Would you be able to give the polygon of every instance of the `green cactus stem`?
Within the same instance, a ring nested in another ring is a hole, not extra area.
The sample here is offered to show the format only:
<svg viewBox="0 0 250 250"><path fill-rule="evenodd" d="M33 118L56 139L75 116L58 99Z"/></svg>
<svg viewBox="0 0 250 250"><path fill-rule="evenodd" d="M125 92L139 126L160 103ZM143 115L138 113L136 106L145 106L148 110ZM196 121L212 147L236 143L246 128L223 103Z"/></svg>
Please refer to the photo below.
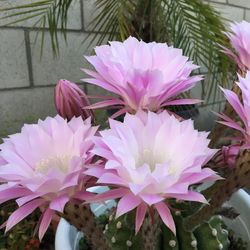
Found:
<svg viewBox="0 0 250 250"><path fill-rule="evenodd" d="M230 242L228 238L228 232L225 228L221 216L213 216L209 221L198 226L194 232L187 231L184 226L184 218L180 211L176 211L173 215L175 222L177 232L175 236L168 227L166 227L163 223L158 226L160 230L156 237L156 242L153 249L156 250L214 250L216 249L221 250L227 250L229 246ZM105 234L112 245L112 250L145 250L145 244L144 240L146 239L142 230L136 235L134 229L134 221L135 213L133 212L117 218L116 220L112 214L109 219L109 223L105 227ZM151 227L154 227L154 223L151 222Z"/></svg>
<svg viewBox="0 0 250 250"><path fill-rule="evenodd" d="M182 216L179 215L174 217L177 231L177 236L179 244L178 243L179 247L178 249L193 250L197 250L197 240L193 233L185 230L183 224L183 220Z"/></svg>
<svg viewBox="0 0 250 250"><path fill-rule="evenodd" d="M221 216L213 216L209 221L200 225L196 228L194 232L187 231L184 226L183 221L184 223L184 218L180 215L175 215L174 218L176 226L177 232L176 238L169 230L165 233L163 232L163 237L170 237L170 241L164 241L163 248L161 249L168 250L203 250L220 249L227 250L230 243L228 237L228 231L224 227L223 221Z"/></svg>
<svg viewBox="0 0 250 250"><path fill-rule="evenodd" d="M71 201L67 203L65 207L64 212L61 216L68 221L71 225L75 226L78 230L83 232L88 242L92 248L92 250L100 250L100 245L102 250L110 250L112 249L109 245L103 233L103 231L101 227L97 224L97 221L88 204L78 204L80 203L72 200Z"/></svg>
<svg viewBox="0 0 250 250"><path fill-rule="evenodd" d="M143 240L141 234L139 234L135 235L135 213L131 212L133 213L126 214L116 219L114 214L109 215L109 223L106 224L105 227L104 233L110 243L111 247L112 245L112 250L137 250L144 249L143 246Z"/></svg>
<svg viewBox="0 0 250 250"><path fill-rule="evenodd" d="M228 231L222 227L222 222L220 216L215 216L211 218L209 222L205 222L195 229L194 234L197 240L197 249L208 250L214 249L223 250L227 250L230 244L230 242L228 238Z"/></svg>
<svg viewBox="0 0 250 250"><path fill-rule="evenodd" d="M203 192L205 196L209 201L210 205L205 205L199 210L195 213L187 218L185 222L185 226L188 230L192 231L195 227L203 222L208 220L223 204L225 202L230 199L231 195L236 191L241 188L245 187L250 186L250 150L243 150L237 158L235 167L227 178L223 180L218 181L212 186Z"/></svg>

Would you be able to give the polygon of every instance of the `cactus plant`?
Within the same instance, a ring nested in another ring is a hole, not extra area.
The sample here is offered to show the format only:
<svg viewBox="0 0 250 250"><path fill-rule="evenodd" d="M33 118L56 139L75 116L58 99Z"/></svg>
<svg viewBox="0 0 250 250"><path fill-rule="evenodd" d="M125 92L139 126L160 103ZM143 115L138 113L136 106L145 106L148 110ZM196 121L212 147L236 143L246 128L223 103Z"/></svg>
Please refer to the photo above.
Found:
<svg viewBox="0 0 250 250"><path fill-rule="evenodd" d="M203 223L192 232L186 230L183 224L184 217L178 209L175 213L174 218L177 228L177 232L175 236L164 224L161 224L160 231L157 237L155 250L179 250L183 249L188 250L196 250L201 249L203 250L220 249L227 250L230 244L228 236L228 231L225 226L220 215L213 216L208 222ZM108 221L106 225L104 225L104 233L108 240L113 250L144 250L144 236L141 231L135 236L134 223L135 214L133 212L122 216L116 219L114 215L115 214L107 215Z"/></svg>
<svg viewBox="0 0 250 250"><path fill-rule="evenodd" d="M224 224L223 217L220 215L215 215L210 218L209 221L202 223L192 231L188 231L185 227L185 218L191 213L192 209L196 209L194 205L186 202L173 204L173 215L176 226L176 236L161 222L155 245L154 250L237 250L247 250L247 243L240 238L236 237L234 232ZM109 245L112 250L145 250L145 240L147 236L143 234L143 229L137 234L135 234L134 222L135 218L135 212L129 213L118 218L115 218L115 210L108 210L103 214L96 218L99 225L107 239ZM92 250L91 246L85 236L79 241L79 250ZM149 222L151 226L155 225L155 221L152 222L150 217L148 217L144 220Z"/></svg>

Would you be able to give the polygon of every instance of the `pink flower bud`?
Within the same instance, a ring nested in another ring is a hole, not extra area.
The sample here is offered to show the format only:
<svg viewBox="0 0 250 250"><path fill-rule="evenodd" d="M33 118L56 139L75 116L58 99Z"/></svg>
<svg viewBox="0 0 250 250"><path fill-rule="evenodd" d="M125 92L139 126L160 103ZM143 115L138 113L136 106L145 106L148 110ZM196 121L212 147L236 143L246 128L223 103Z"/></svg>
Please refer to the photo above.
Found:
<svg viewBox="0 0 250 250"><path fill-rule="evenodd" d="M90 105L90 104L86 95L76 84L67 80L62 79L60 80L59 80L55 88L55 103L56 109L59 115L69 120L73 117L77 117L82 116L83 119L85 119L89 117L89 116L93 118L94 116L93 111L88 109L84 108Z"/></svg>
<svg viewBox="0 0 250 250"><path fill-rule="evenodd" d="M224 160L224 164L230 166L230 167L234 167L236 160L237 157L239 153L241 147L239 146L241 145L232 145L230 146L223 146L222 151L223 156Z"/></svg>
<svg viewBox="0 0 250 250"><path fill-rule="evenodd" d="M214 162L217 167L221 168L234 167L235 165L236 159L240 151L241 147L239 144L234 144L236 145L224 146L222 147L220 151L218 151L214 158L215 160Z"/></svg>

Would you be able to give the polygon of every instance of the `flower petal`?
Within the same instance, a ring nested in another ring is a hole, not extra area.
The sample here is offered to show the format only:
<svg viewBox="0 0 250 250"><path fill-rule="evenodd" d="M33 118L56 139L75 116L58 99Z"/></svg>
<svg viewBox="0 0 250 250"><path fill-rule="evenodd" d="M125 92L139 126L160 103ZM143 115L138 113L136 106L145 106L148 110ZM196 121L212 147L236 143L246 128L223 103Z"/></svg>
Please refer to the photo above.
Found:
<svg viewBox="0 0 250 250"><path fill-rule="evenodd" d="M208 204L208 203L204 196L201 194L197 192L192 191L188 191L188 193L186 194L174 194L173 197L177 199L182 200L192 201L204 203Z"/></svg>
<svg viewBox="0 0 250 250"><path fill-rule="evenodd" d="M116 218L117 218L126 213L132 210L136 207L141 203L141 199L137 197L132 194L129 193L127 194L121 198L119 202L118 202L116 214Z"/></svg>
<svg viewBox="0 0 250 250"><path fill-rule="evenodd" d="M135 230L136 234L138 233L141 227L147 211L147 207L146 204L142 203L137 207L136 214L136 225Z"/></svg>
<svg viewBox="0 0 250 250"><path fill-rule="evenodd" d="M8 232L11 228L17 224L23 219L30 214L37 208L42 205L42 204L46 202L42 199L36 199L26 204L19 208L11 214L9 218L8 219L6 226L6 232Z"/></svg>
<svg viewBox="0 0 250 250"><path fill-rule="evenodd" d="M118 185L121 186L125 186L127 185L125 181L120 177L117 175L110 173L106 173L104 174L98 179L97 183L110 184Z"/></svg>
<svg viewBox="0 0 250 250"><path fill-rule="evenodd" d="M69 200L69 196L66 194L62 194L64 195L61 195L57 197L50 202L50 209L63 213L65 205Z"/></svg>
<svg viewBox="0 0 250 250"><path fill-rule="evenodd" d="M161 202L154 205L160 216L166 226L176 235L176 230L175 223L173 219L172 215L168 207L164 202Z"/></svg>
<svg viewBox="0 0 250 250"><path fill-rule="evenodd" d="M115 189L109 190L103 193L99 194L92 198L89 198L87 202L89 203L92 202L102 202L108 200L116 199L121 197L129 193L128 189L122 188L117 188Z"/></svg>
<svg viewBox="0 0 250 250"><path fill-rule="evenodd" d="M42 216L41 221L39 227L39 240L41 241L43 239L44 235L46 232L50 224L54 214L56 213L52 210L48 208L49 209L46 209Z"/></svg>
<svg viewBox="0 0 250 250"><path fill-rule="evenodd" d="M160 196L162 195L154 194L140 194L140 196L143 200L143 201L149 205L152 205L161 201L164 200L164 197Z"/></svg>
<svg viewBox="0 0 250 250"><path fill-rule="evenodd" d="M0 193L0 204L6 201L17 198L22 196L26 196L32 194L31 191L25 188L21 187L13 186L15 187L6 187L6 189L1 190Z"/></svg>

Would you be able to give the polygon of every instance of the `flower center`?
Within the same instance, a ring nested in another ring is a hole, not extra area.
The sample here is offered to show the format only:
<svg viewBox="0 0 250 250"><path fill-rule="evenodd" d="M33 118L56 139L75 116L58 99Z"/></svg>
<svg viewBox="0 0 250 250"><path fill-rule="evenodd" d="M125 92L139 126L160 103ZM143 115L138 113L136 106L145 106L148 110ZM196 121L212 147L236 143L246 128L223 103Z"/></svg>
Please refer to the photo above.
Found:
<svg viewBox="0 0 250 250"><path fill-rule="evenodd" d="M71 158L69 155L57 155L46 159L42 159L41 161L36 164L35 169L38 172L42 173L46 173L51 169L53 168L58 170L64 173L67 173L69 167L69 163Z"/></svg>
<svg viewBox="0 0 250 250"><path fill-rule="evenodd" d="M156 162L155 163L154 155L152 151L153 150L151 150L147 148L146 147L143 151L141 162L142 160L142 163L147 163L149 166L152 173L154 171Z"/></svg>
<svg viewBox="0 0 250 250"><path fill-rule="evenodd" d="M177 170L177 166L175 162L173 160L169 159L167 152L161 151L163 152L158 152L156 155L153 150L153 149L148 148L144 148L140 157L137 162L137 166L141 166L144 164L148 164L150 168L150 169L152 173L155 169L157 164L162 164L166 163L168 166L169 167L165 170L169 173L167 174L176 174Z"/></svg>

